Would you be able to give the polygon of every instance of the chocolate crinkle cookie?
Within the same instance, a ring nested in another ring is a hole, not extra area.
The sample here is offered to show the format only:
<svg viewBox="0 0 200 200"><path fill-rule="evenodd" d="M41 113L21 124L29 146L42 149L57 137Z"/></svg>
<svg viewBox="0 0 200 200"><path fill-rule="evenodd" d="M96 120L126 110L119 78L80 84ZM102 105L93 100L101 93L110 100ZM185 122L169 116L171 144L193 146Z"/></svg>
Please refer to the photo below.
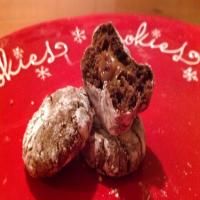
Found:
<svg viewBox="0 0 200 200"><path fill-rule="evenodd" d="M118 136L114 136L110 134L102 128L98 121L95 120L92 130L91 136L90 136L82 153L84 158L90 167L94 168L101 174L106 175L112 177L119 177L127 175L136 170L139 166L145 154L145 142L144 131L142 123L140 119L136 117L132 125L130 130Z"/></svg>
<svg viewBox="0 0 200 200"><path fill-rule="evenodd" d="M59 89L50 95L46 97L37 112L35 112L32 118L29 122L23 138L23 160L27 170L32 177L41 177L50 176L56 173L76 156L85 145L86 141L88 138L92 126L94 114L84 88L76 88L69 86L62 89Z"/></svg>
<svg viewBox="0 0 200 200"><path fill-rule="evenodd" d="M92 43L86 50L83 56L81 64L82 73L86 90L95 109L96 113L101 120L104 127L110 134L115 135L121 134L127 131L130 127L134 119L138 113L143 111L147 108L151 98L153 87L153 74L151 69L148 65L144 65L136 63L127 52L121 40L119 35L110 22L99 26L94 33Z"/></svg>

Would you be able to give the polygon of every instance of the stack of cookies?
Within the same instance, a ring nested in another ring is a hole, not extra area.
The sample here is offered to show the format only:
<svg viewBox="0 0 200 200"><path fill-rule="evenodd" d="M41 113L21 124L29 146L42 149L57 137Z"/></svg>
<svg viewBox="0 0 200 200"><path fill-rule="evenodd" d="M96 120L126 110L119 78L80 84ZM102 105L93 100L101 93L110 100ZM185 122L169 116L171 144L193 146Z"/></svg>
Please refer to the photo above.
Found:
<svg viewBox="0 0 200 200"><path fill-rule="evenodd" d="M84 158L90 167L95 168L99 173L113 177L118 177L126 175L136 170L140 164L145 154L145 139L143 126L138 114L143 111L148 107L151 98L153 87L153 75L149 66L138 64L132 59L127 51L124 47L119 35L111 23L101 25L97 28L93 36L92 44L86 49L81 62L81 67L84 83L84 88L80 88L68 87L61 89L46 97L38 111L33 116L29 123L24 136L23 143L23 160L28 171L31 176L36 177L51 176L57 172L81 152Z"/></svg>
<svg viewBox="0 0 200 200"><path fill-rule="evenodd" d="M147 109L152 94L153 84L153 75L149 66L137 64L129 55L123 45L120 38L112 24L104 24L99 27L94 34L91 46L87 48L82 60L82 72L86 91L92 103L99 122L94 122L92 132L84 151L84 155L85 159L90 166L97 169L98 172L114 177L123 176L128 174L137 169L145 154L145 142L143 126L137 114Z"/></svg>

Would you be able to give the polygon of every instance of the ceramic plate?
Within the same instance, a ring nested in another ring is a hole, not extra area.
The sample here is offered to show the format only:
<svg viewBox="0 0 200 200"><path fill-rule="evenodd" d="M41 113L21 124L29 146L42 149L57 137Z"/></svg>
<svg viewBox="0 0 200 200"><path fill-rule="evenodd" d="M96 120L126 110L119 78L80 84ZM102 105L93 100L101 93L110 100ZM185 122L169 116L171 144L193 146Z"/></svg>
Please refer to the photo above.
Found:
<svg viewBox="0 0 200 200"><path fill-rule="evenodd" d="M110 200L119 199L123 200L176 199L200 199L200 144L200 41L200 28L169 19L147 16L109 15L97 15L68 19L64 19L40 24L19 31L0 39L0 200L7 200L61 200L70 199L76 200L80 199L87 200ZM22 160L22 139L27 123L33 114L38 108L45 96L59 88L67 85L82 86L80 67L80 60L85 48L90 44L93 31L100 24L109 21L114 24L122 37L123 41L130 51L131 55L140 63L149 63L152 67L155 77L155 88L150 106L141 116L145 126L147 141L147 149L146 156L139 170L131 175L120 179L102 178L84 164L81 158L77 158L54 177L49 179L32 179L26 173Z"/></svg>

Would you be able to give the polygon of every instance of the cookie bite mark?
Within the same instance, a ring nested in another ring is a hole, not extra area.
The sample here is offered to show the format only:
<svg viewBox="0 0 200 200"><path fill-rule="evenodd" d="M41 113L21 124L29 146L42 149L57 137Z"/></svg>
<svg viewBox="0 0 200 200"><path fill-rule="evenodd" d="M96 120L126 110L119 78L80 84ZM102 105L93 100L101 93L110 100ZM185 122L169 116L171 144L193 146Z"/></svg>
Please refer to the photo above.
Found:
<svg viewBox="0 0 200 200"><path fill-rule="evenodd" d="M112 134L116 135L127 130L130 126L137 113L143 111L147 108L151 98L153 87L153 73L149 66L136 63L126 51L117 32L111 23L100 25L94 34L91 46L87 48L83 56L81 64L83 77L86 89L99 117L101 118L106 129ZM112 109L116 114L112 116L117 118L113 120L113 127L110 127L109 121L106 116L105 117L103 105L108 111ZM129 118L126 125L124 122L117 124L116 120L122 119L122 116ZM103 98L111 99L111 104L110 106L103 104L107 101ZM107 96L104 96L106 92ZM101 106L98 109L97 106ZM100 97L96 96L100 95Z"/></svg>

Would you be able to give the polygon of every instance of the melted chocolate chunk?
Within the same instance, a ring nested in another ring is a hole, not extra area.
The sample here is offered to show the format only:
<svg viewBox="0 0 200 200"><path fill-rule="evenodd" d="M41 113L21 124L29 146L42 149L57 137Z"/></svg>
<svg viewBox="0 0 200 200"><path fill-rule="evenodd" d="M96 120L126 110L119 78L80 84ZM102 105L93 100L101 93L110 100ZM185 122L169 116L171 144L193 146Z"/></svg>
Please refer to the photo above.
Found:
<svg viewBox="0 0 200 200"><path fill-rule="evenodd" d="M87 49L83 57L82 62L82 69L84 81L89 83L93 85L97 88L102 89L104 84L106 83L115 109L122 111L127 111L132 109L136 107L138 111L143 111L148 105L151 97L153 86L153 75L151 69L146 65L141 65L136 63L127 53L124 49L123 45L121 41L112 24L108 23L100 26L96 31L93 38L92 46Z"/></svg>

